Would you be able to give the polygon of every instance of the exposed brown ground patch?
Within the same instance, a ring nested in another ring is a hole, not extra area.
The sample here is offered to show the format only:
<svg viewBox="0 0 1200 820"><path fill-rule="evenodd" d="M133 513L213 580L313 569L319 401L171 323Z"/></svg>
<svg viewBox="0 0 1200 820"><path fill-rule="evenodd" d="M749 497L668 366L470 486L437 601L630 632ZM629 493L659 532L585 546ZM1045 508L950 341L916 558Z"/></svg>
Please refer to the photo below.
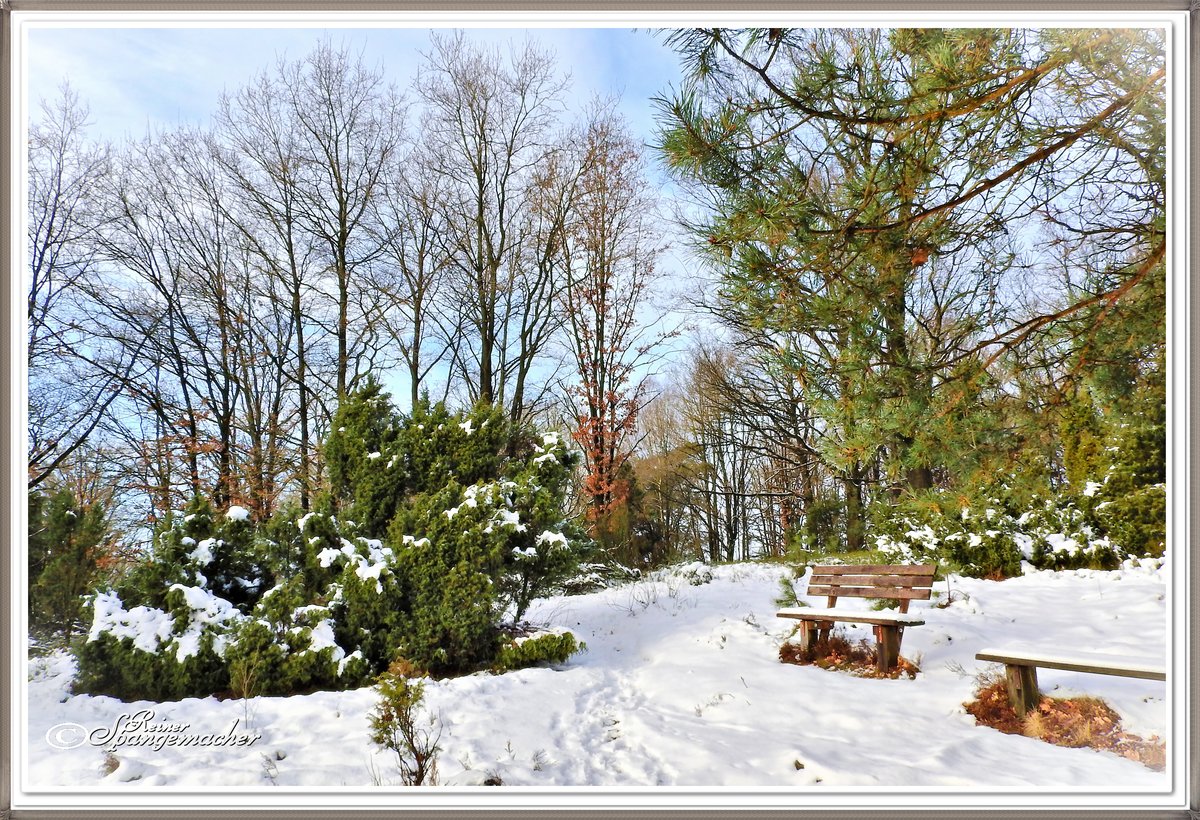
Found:
<svg viewBox="0 0 1200 820"><path fill-rule="evenodd" d="M798 643L786 642L780 647L779 657L782 662L800 665L812 665L829 670L841 671L861 677L897 679L903 676L912 680L920 669L912 662L901 656L897 665L884 676L877 671L877 653L875 647L865 639L853 644L843 635L835 632L825 639L816 641L809 651L804 651Z"/></svg>

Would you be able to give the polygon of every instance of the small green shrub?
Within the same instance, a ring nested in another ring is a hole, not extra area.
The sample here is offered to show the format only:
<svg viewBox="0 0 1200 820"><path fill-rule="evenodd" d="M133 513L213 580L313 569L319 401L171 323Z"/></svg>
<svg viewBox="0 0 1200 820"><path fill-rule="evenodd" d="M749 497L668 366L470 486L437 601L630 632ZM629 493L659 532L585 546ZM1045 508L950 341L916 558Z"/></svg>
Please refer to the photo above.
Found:
<svg viewBox="0 0 1200 820"><path fill-rule="evenodd" d="M268 624L258 620L247 620L238 630L226 653L231 689L236 698L249 698L266 694L280 694L285 692L283 666L286 655L284 648L278 643L276 631Z"/></svg>
<svg viewBox="0 0 1200 820"><path fill-rule="evenodd" d="M44 637L57 631L61 639L79 631L85 595L94 587L101 575L99 564L114 536L102 504L80 505L69 490L61 489L48 496L36 490L28 495L28 549L29 615L31 631Z"/></svg>
<svg viewBox="0 0 1200 820"><path fill-rule="evenodd" d="M806 568L802 566L792 567L791 573L780 577L779 583L779 594L773 601L776 607L780 608L799 607L806 605L800 599L796 584L805 574Z"/></svg>
<svg viewBox="0 0 1200 820"><path fill-rule="evenodd" d="M836 498L815 499L805 512L805 519L801 544L803 549L821 554L836 553L845 549L840 523L843 517L843 503Z"/></svg>
<svg viewBox="0 0 1200 820"><path fill-rule="evenodd" d="M437 785L437 756L441 749L439 744L441 733L436 717L421 715L424 693L424 683L409 680L403 676L387 672L380 676L375 687L380 699L369 717L372 742L395 753L397 768L403 785Z"/></svg>
<svg viewBox="0 0 1200 820"><path fill-rule="evenodd" d="M504 642L497 656L494 666L495 671L508 671L538 665L553 665L563 663L573 655L586 649L586 645L577 641L572 633L565 632L560 634L543 634L519 642L510 638Z"/></svg>
<svg viewBox="0 0 1200 820"><path fill-rule="evenodd" d="M953 533L945 538L946 547L945 556L950 563L959 567L962 574L973 577L1000 579L1021 575L1022 554L1011 533L1001 529L987 529L982 532L967 532Z"/></svg>

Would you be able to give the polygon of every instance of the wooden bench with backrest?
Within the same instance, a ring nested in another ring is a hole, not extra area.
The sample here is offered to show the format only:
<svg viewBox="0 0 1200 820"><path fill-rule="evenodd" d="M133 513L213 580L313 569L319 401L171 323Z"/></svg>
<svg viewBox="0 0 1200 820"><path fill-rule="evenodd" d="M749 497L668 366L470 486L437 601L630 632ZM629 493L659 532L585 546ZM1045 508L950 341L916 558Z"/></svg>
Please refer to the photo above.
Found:
<svg viewBox="0 0 1200 820"><path fill-rule="evenodd" d="M1166 670L1161 666L1111 655L1084 653L1038 652L1024 649L987 649L976 654L976 659L1004 664L1006 668L1006 680L1010 701L1019 717L1036 708L1040 699L1036 671L1039 667L1043 668L1162 681L1166 681Z"/></svg>
<svg viewBox="0 0 1200 820"><path fill-rule="evenodd" d="M910 600L930 600L936 565L833 565L812 567L807 594L827 597L826 608L789 608L777 611L777 617L800 620L802 650L808 651L816 641L826 639L835 621L871 625L874 630L878 657L877 669L885 675L899 662L899 651L904 628L924 624L922 617L907 613ZM838 597L899 600L899 611L835 609Z"/></svg>

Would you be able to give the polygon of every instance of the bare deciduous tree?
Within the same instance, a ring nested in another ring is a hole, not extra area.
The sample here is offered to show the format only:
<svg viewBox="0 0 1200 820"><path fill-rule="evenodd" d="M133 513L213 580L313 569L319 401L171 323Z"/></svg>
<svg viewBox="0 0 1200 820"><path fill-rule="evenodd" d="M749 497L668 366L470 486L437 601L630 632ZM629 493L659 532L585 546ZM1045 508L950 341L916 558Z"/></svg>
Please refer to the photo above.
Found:
<svg viewBox="0 0 1200 820"><path fill-rule="evenodd" d="M415 406L429 377L444 361L445 355L457 342L459 324L454 311L443 304L447 259L443 244L445 229L440 204L444 193L442 178L435 171L428 153L419 147L395 165L378 207L378 225L383 234L383 253L372 280L383 301L382 320L407 372L410 404Z"/></svg>
<svg viewBox="0 0 1200 820"><path fill-rule="evenodd" d="M295 185L298 193L295 205L304 226L321 243L331 291L336 306L333 331L336 342L335 393L339 399L354 385L378 348L367 320L374 313L375 299L360 289L366 280L361 274L384 251L377 232L371 227L375 200L381 196L384 176L401 145L404 113L402 98L385 81L382 73L325 41L302 60L278 66L279 81L275 88L284 95L291 123L297 128Z"/></svg>
<svg viewBox="0 0 1200 820"><path fill-rule="evenodd" d="M525 380L544 350L549 337L544 325L557 319L546 307L556 288L553 250L559 240L554 229L538 231L529 196L538 190L533 177L554 155L553 133L566 83L555 71L552 56L528 43L505 59L499 52L469 43L460 33L449 37L434 36L427 67L419 74L418 87L425 109L422 126L436 170L441 179L444 246L455 309L461 314L464 332L452 353L453 367L462 378L469 399L508 406L511 417L524 418L529 400L524 394Z"/></svg>
<svg viewBox="0 0 1200 820"><path fill-rule="evenodd" d="M89 111L69 86L64 86L57 101L42 104L40 119L31 124L29 139L29 189L27 345L29 375L28 487L35 488L87 440L120 390L120 379L128 373L129 358L110 360L83 326L89 307L83 294L85 282L95 277L97 268L95 233L102 220L96 194L110 168L110 151L107 146L92 144L85 134Z"/></svg>
<svg viewBox="0 0 1200 820"><path fill-rule="evenodd" d="M313 464L317 406L312 374L314 352L324 342L316 318L320 314L316 286L320 270L320 246L301 222L299 179L300 165L300 135L291 110L273 75L262 73L232 95L223 96L217 118L216 148L236 191L237 222L250 254L248 265L264 274L266 280L257 286L265 292L271 311L286 310L288 329L264 349L264 355L274 357L279 374L286 374L298 421L295 444L300 508L308 511L317 480Z"/></svg>

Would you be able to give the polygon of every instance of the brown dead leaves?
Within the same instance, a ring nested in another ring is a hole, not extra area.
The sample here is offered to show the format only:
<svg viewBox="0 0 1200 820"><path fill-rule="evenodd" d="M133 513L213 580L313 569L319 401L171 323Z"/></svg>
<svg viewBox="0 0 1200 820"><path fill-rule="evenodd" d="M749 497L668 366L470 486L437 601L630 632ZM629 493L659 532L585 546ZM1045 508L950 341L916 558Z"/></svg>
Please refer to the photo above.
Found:
<svg viewBox="0 0 1200 820"><path fill-rule="evenodd" d="M816 641L811 649L805 652L798 643L786 642L780 647L779 657L782 662L800 665L814 665L823 669L841 671L860 677L896 679L902 677L914 678L920 668L901 656L897 665L884 675L877 670L877 651L865 638L856 644L846 639L843 635L835 633L826 638Z"/></svg>
<svg viewBox="0 0 1200 820"><path fill-rule="evenodd" d="M974 701L963 705L978 723L1009 734L1019 734L1069 748L1087 748L1112 752L1140 763L1155 771L1164 770L1166 762L1165 742L1155 736L1145 739L1122 730L1119 715L1101 699L1086 697L1066 699L1043 697L1037 707L1022 719L1017 716L1010 703L1005 682L998 681L987 684L979 690Z"/></svg>

